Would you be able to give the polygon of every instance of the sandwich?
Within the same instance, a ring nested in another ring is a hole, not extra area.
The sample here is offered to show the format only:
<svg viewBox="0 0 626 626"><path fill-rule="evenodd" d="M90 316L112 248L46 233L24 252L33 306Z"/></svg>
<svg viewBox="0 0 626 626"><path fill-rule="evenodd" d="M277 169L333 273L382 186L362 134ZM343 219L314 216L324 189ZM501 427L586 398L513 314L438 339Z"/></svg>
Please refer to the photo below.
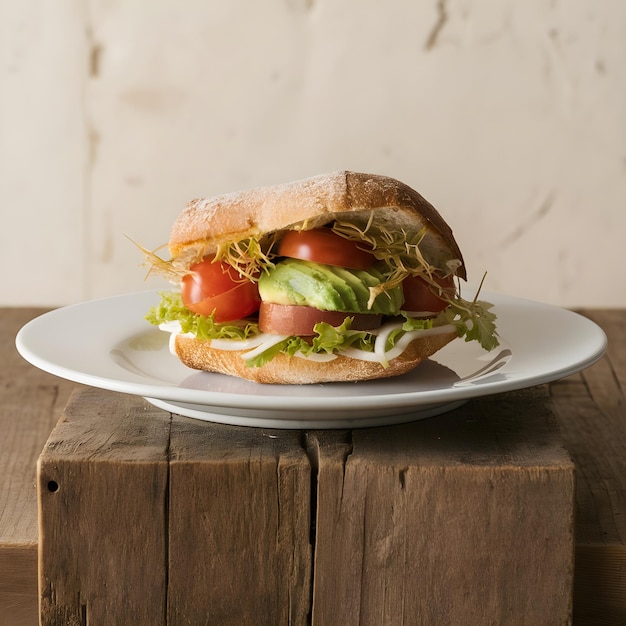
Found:
<svg viewBox="0 0 626 626"><path fill-rule="evenodd" d="M222 373L266 384L304 384L378 379L405 374L457 338L478 342L488 351L499 345L491 304L461 297L460 281L468 279L463 258L452 231L436 209L416 191L392 177L340 171L293 182L191 201L173 223L169 243L169 260L143 248L150 270L164 275L177 287L163 292L145 319L170 335L170 351L191 369Z"/></svg>

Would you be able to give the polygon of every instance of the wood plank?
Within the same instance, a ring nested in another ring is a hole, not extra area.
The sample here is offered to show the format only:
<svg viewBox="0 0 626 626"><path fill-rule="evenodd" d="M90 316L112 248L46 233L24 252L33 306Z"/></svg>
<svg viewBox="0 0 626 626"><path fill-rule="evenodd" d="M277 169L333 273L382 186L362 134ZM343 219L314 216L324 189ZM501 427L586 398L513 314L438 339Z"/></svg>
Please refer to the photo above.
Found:
<svg viewBox="0 0 626 626"><path fill-rule="evenodd" d="M37 544L30 543L25 545L7 544L0 546L0 626L32 626L38 623L37 564Z"/></svg>
<svg viewBox="0 0 626 626"><path fill-rule="evenodd" d="M36 623L38 611L37 591L38 587L37 557L38 535L37 526L36 461L47 436L51 429L55 413L54 408L57 398L57 388L49 385L34 387L22 384L3 381L0 387L0 422L3 427L3 435L0 439L0 625L6 623L12 626Z"/></svg>
<svg viewBox="0 0 626 626"><path fill-rule="evenodd" d="M102 623L159 625L165 622L167 516L168 450L170 415L149 406L139 398L86 388L72 398L40 457L38 479L40 511L40 595L42 625Z"/></svg>
<svg viewBox="0 0 626 626"><path fill-rule="evenodd" d="M310 499L311 475L309 463L298 431L280 431L223 426L173 416L170 450L168 623L173 625L194 624L307 624L310 610L311 561L310 528Z"/></svg>
<svg viewBox="0 0 626 626"><path fill-rule="evenodd" d="M569 623L572 608L574 467L563 446L543 387L477 401L439 418L388 428L353 431L351 442L343 433L309 434L311 448L316 451L319 468L313 599L313 624L380 624L489 623L544 624Z"/></svg>
<svg viewBox="0 0 626 626"><path fill-rule="evenodd" d="M0 486L0 624L8 623L12 626L36 624L38 611L37 590L37 545L38 539L37 522L36 461L74 386L71 382L58 379L33 367L20 357L15 347L15 335L24 324L46 310L38 308L4 308L0 320L0 353L4 356L0 363Z"/></svg>
<svg viewBox="0 0 626 626"><path fill-rule="evenodd" d="M311 576L310 511L311 471L298 431L270 431L222 426L174 416L171 427L169 414L145 406L143 400L88 389L74 397L42 453L39 481L42 525L41 560L42 624L100 622L104 616L114 624L117 616L126 623L174 624L205 623L309 623Z"/></svg>
<svg viewBox="0 0 626 626"><path fill-rule="evenodd" d="M581 373L550 384L553 403L566 444L576 464L576 564L574 584L574 614L576 626L626 623L626 412L626 311L622 310L582 311L606 331L609 342L606 357Z"/></svg>
<svg viewBox="0 0 626 626"><path fill-rule="evenodd" d="M19 383L8 383L1 386L1 396L0 413L3 425L3 435L0 439L0 455L3 478L1 496L7 506L0 507L0 546L16 544L37 546L37 503L35 482L36 462L47 437L52 429L58 392L56 386L44 385L33 387Z"/></svg>

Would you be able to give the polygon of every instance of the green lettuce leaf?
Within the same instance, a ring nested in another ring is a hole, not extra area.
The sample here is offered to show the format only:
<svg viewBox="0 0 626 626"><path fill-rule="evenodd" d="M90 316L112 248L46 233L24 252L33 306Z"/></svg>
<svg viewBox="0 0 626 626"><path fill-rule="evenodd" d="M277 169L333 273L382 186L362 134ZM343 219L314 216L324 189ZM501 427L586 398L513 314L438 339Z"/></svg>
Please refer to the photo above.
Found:
<svg viewBox="0 0 626 626"><path fill-rule="evenodd" d="M348 316L340 326L334 327L328 323L322 322L315 325L314 330L317 334L309 341L299 337L289 337L282 341L269 347L264 351L251 359L247 360L248 367L260 367L268 362L281 352L293 357L298 352L306 356L313 354L332 354L338 350L353 347L368 351L373 351L375 338L372 334L364 331L354 331L350 329L353 318Z"/></svg>
<svg viewBox="0 0 626 626"><path fill-rule="evenodd" d="M402 330L406 332L417 330L425 330L429 329L433 327L433 319L429 318L425 319L415 318L405 315L405 320L402 326Z"/></svg>
<svg viewBox="0 0 626 626"><path fill-rule="evenodd" d="M492 310L493 304L477 300L471 302L458 298L451 302L449 307L442 312L447 322L455 326L460 337L464 337L466 342L477 340L484 350L491 351L499 345L499 341L495 323L497 316Z"/></svg>
<svg viewBox="0 0 626 626"><path fill-rule="evenodd" d="M183 305L180 293L172 292L160 292L161 300L158 305L151 308L145 318L150 323L157 326L162 323L177 321L181 324L181 332L194 334L197 338L206 340L211 339L234 339L241 340L246 339L259 333L258 324L245 320L239 322L216 323L212 316L203 316L193 313Z"/></svg>
<svg viewBox="0 0 626 626"><path fill-rule="evenodd" d="M401 337L408 332L418 330L425 330L433 327L433 319L425 319L413 318L403 314L405 318L405 320L401 327L391 332L388 337L386 343L386 350L389 350L394 347Z"/></svg>
<svg viewBox="0 0 626 626"><path fill-rule="evenodd" d="M457 328L457 333L467 341L477 340L485 350L491 350L499 344L495 327L496 316L491 310L492 304L476 300L471 303L458 297L435 319L421 319L405 316L403 324L391 333L387 339L386 350L391 349L406 332L428 329L443 324L452 324ZM299 352L306 356L313 354L331 354L350 347L370 352L374 351L376 336L370 332L351 330L352 317L347 317L341 325L333 326L324 322L316 324L314 328L316 334L310 341L300 337L289 337L271 346L253 358L246 361L249 367L259 367L269 362L280 352L292 356ZM244 340L260 333L258 324L248 320L238 322L216 323L212 316L206 317L192 313L183 304L180 294L175 292L162 292L159 304L152 307L145 318L153 325L174 321L180 322L182 333L190 333L203 340L224 339Z"/></svg>
<svg viewBox="0 0 626 626"><path fill-rule="evenodd" d="M246 365L249 367L260 367L270 362L277 355L282 352L292 356L298 351L301 343L304 344L304 340L298 337L287 337L286 339L273 345L254 357L246 360Z"/></svg>
<svg viewBox="0 0 626 626"><path fill-rule="evenodd" d="M373 351L375 338L372 334L365 331L355 331L351 330L351 325L353 321L353 317L347 317L342 324L336 327L324 322L319 323L314 326L314 330L317 334L313 340L311 346L311 352L330 354L339 349L344 349L350 347L354 347L362 350Z"/></svg>

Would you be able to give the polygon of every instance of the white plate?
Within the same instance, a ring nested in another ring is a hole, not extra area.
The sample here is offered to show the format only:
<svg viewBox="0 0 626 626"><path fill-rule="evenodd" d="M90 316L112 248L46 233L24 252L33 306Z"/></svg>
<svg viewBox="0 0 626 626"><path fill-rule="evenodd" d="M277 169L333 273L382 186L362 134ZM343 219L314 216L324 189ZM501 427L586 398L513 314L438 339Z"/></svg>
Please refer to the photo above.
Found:
<svg viewBox="0 0 626 626"><path fill-rule="evenodd" d="M156 290L92 301L55 310L32 320L19 331L16 340L17 349L25 359L42 370L73 381L109 390L142 396L160 408L190 417L229 424L278 428L344 428L393 424L432 416L454 408L471 398L523 388L552 381L584 369L599 359L606 349L606 335L595 323L570 311L544 304L496 294L481 294L494 305L502 346L488 354L474 342L454 341L408 374L394 378L356 383L334 383L310 385L263 385L228 376L186 369L168 350L168 335L147 323L144 318L150 307L160 301Z"/></svg>

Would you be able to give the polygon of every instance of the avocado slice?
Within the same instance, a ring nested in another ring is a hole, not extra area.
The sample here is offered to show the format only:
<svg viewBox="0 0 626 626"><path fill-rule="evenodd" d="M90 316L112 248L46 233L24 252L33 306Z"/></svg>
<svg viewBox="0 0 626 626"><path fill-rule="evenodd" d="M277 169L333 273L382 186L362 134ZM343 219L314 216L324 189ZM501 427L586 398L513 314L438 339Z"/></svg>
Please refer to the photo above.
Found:
<svg viewBox="0 0 626 626"><path fill-rule="evenodd" d="M402 305L404 299L402 290L399 286L388 290L384 293L379 294L374 301L372 307L368 309L368 304L370 296L370 288L375 287L385 282L386 278L377 266L373 266L366 271L364 270L349 269L337 267L333 267L332 271L343 277L351 286L357 295L360 307L359 312L365 312L382 314L387 315L397 315Z"/></svg>
<svg viewBox="0 0 626 626"><path fill-rule="evenodd" d="M353 292L342 279L327 270L329 266L292 259L286 259L262 275L259 280L259 290L261 297L264 301L282 304L291 304L311 306L323 310L333 310L340 311L357 310L357 302Z"/></svg>
<svg viewBox="0 0 626 626"><path fill-rule="evenodd" d="M397 314L402 302L402 292L400 286L390 290L389 294L382 294L376 298L373 308L367 309L370 294L369 288L384 282L384 275L377 269L365 270L354 270L288 258L282 261L261 275L259 282L259 292L264 301L280 304L291 304L311 306L323 310L331 310L348 312L379 313L390 315Z"/></svg>
<svg viewBox="0 0 626 626"><path fill-rule="evenodd" d="M354 296L356 309L351 309L356 312L369 312L367 309L367 303L369 299L369 285L364 282L364 277L359 274L363 273L366 274L366 272L361 272L357 270L353 270L340 267L332 266L329 270L338 277L342 279L347 286L352 292Z"/></svg>

